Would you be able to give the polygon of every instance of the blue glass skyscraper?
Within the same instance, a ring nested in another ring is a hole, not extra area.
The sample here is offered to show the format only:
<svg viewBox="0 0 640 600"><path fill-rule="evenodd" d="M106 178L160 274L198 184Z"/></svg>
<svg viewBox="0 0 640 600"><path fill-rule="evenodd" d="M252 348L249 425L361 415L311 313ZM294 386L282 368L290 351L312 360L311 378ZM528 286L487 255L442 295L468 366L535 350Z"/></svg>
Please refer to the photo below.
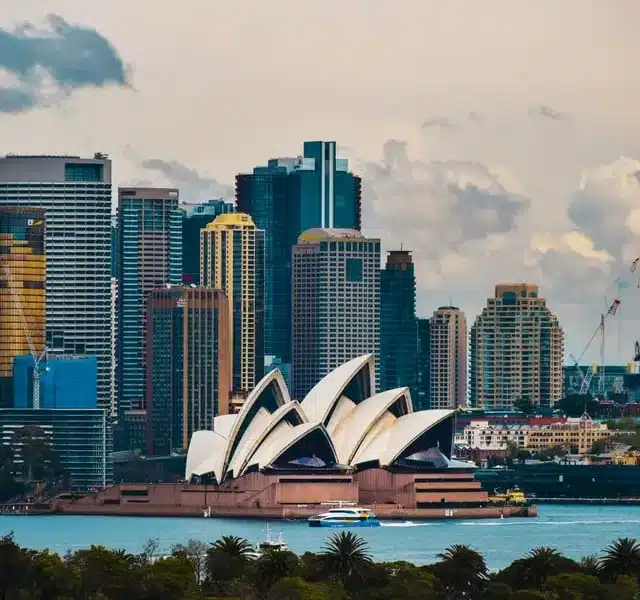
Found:
<svg viewBox="0 0 640 600"><path fill-rule="evenodd" d="M265 231L265 355L273 358L267 362L281 364L285 374L291 361L292 317L291 299L292 249L302 231L315 227L340 228L361 230L361 179L349 172L348 160L336 157L336 142L312 141L304 143L304 156L272 159L266 165L254 168L252 174L239 174L236 178L236 198L237 210L251 215L257 227Z"/></svg>
<svg viewBox="0 0 640 600"><path fill-rule="evenodd" d="M145 409L145 390L144 337L148 299L151 291L168 283L179 284L182 278L182 213L179 207L178 189L137 188L120 188L118 210L119 275L118 304L118 361L119 418L125 418L127 411Z"/></svg>

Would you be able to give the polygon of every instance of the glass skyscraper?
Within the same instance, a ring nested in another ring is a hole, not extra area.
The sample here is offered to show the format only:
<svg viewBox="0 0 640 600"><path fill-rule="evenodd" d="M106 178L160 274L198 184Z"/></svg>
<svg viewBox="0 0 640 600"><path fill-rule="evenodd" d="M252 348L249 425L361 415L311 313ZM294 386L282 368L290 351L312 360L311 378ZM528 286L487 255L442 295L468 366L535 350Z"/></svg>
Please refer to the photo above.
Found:
<svg viewBox="0 0 640 600"><path fill-rule="evenodd" d="M330 227L361 230L361 179L349 172L348 160L336 157L336 142L313 141L304 143L304 156L272 159L266 165L254 168L252 174L239 174L236 178L236 202L237 210L251 215L257 227L265 231L265 354L272 358L271 362L281 365L286 373L291 361L292 318L291 297L292 268L291 264L292 248L303 231L316 227Z"/></svg>
<svg viewBox="0 0 640 600"><path fill-rule="evenodd" d="M380 272L380 354L379 358L380 388L385 390L408 386L413 398L417 395L416 384L417 351L418 347L416 313L416 284L413 260L409 251L399 250L388 252L385 268Z"/></svg>
<svg viewBox="0 0 640 600"><path fill-rule="evenodd" d="M46 212L45 250L46 254L46 343L50 354L92 355L96 357L98 368L98 405L113 412L111 385L111 162L103 154L96 154L93 160L70 156L8 156L0 158L0 206L14 206L43 208Z"/></svg>
<svg viewBox="0 0 640 600"><path fill-rule="evenodd" d="M125 416L127 411L146 409L144 349L147 304L150 294L153 290L166 284L179 284L182 277L182 218L177 189L151 188L120 188L118 208L119 275L118 306L118 353L117 362L119 405L119 414Z"/></svg>

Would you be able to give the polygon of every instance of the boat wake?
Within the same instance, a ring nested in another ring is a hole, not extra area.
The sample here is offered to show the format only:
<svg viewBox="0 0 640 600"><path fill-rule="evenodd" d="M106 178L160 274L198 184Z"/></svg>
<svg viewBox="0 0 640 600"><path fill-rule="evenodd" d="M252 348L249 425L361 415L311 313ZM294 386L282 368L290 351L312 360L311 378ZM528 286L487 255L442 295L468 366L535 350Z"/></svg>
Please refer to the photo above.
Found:
<svg viewBox="0 0 640 600"><path fill-rule="evenodd" d="M379 524L383 527L394 527L398 528L417 527L421 527L431 525L428 523L417 523L409 521L404 522L382 522Z"/></svg>
<svg viewBox="0 0 640 600"><path fill-rule="evenodd" d="M536 525L546 526L581 525L625 524L640 524L640 520L625 520L621 519L609 520L581 520L561 521L523 520L507 519L509 520L489 521L467 521L459 523L460 525L473 526L497 526Z"/></svg>

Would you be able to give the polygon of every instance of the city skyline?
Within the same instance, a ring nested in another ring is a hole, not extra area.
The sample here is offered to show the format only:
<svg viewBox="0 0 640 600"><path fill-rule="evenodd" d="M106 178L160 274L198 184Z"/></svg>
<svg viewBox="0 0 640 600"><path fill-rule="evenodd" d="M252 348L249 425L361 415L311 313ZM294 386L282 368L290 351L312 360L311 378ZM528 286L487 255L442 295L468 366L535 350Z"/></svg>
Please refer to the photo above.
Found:
<svg viewBox="0 0 640 600"><path fill-rule="evenodd" d="M537 281L565 328L567 352L578 354L597 325L608 287L639 252L635 248L640 122L634 100L640 92L640 82L628 74L628 58L637 54L640 44L633 27L640 9L624 0L604 4L589 0L568 1L550 7L493 0L481 5L460 1L455 6L405 0L390 20L368 2L323 3L323 10L282 0L294 28L273 20L273 28L261 27L274 18L257 5L249 12L238 7L211 8L211 3L196 0L177 26L171 16L176 8L168 1L157 1L153 16L139 7L130 8L126 20L114 5L91 7L76 0L61 0L55 7L68 29L58 19L47 25L67 41L57 56L36 55L32 65L41 65L53 80L1 80L4 152L72 153L90 157L97 148L111 153L115 185L148 184L178 187L188 202L233 194L233 177L270 157L295 154L302 139L337 139L342 154L363 179L363 233L382 238L383 250L399 248L401 241L415 253L418 315L451 301L470 316L479 313L494 281ZM638 296L629 285L618 319L621 325L609 327L608 362L625 362L631 355L639 324L633 319ZM15 27L26 20L41 27L45 14L40 1L0 7L0 27L10 40L23 40ZM74 26L87 28L86 44L97 43L80 81L60 81L56 96L55 76L84 49L75 47ZM158 38L142 45L132 33L141 27L157 26ZM197 44L163 47L161 31ZM318 33L348 42L326 53ZM246 47L240 29L255 41L260 53ZM165 67L179 61L192 66L176 73ZM216 86L200 73L215 73ZM281 69L280 58L287 55L289 69ZM0 61L12 75L22 74Z"/></svg>

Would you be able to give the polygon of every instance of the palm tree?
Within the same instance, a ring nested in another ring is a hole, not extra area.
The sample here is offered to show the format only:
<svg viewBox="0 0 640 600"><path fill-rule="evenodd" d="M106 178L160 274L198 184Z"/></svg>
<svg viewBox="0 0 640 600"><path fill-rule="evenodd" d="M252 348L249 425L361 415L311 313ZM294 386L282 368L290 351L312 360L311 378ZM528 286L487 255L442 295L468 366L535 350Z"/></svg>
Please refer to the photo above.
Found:
<svg viewBox="0 0 640 600"><path fill-rule="evenodd" d="M466 598L477 597L487 580L488 572L486 562L483 556L468 546L460 544L454 544L438 555L439 563L433 566L435 574L444 587L448 598Z"/></svg>
<svg viewBox="0 0 640 600"><path fill-rule="evenodd" d="M362 577L364 571L373 563L368 550L368 544L361 538L350 532L340 532L330 536L321 553L325 575L330 578L338 579L347 588L357 579Z"/></svg>
<svg viewBox="0 0 640 600"><path fill-rule="evenodd" d="M240 579L245 574L245 569L251 558L250 554L252 550L250 543L245 539L235 536L224 536L211 545L207 552L206 565L206 569L209 581L218 590L225 586L224 585Z"/></svg>
<svg viewBox="0 0 640 600"><path fill-rule="evenodd" d="M549 577L556 574L562 570L561 566L568 560L558 551L549 547L537 547L530 551L522 560L523 566L525 566L525 578L529 588L540 589Z"/></svg>
<svg viewBox="0 0 640 600"><path fill-rule="evenodd" d="M267 596L269 591L276 583L282 579L296 576L299 569L299 559L294 553L287 550L268 550L254 563L253 584L256 594L259 598Z"/></svg>
<svg viewBox="0 0 640 600"><path fill-rule="evenodd" d="M618 577L624 575L633 576L640 579L640 544L636 539L628 538L620 538L606 548L604 554L599 564L601 573L606 579L614 580Z"/></svg>

